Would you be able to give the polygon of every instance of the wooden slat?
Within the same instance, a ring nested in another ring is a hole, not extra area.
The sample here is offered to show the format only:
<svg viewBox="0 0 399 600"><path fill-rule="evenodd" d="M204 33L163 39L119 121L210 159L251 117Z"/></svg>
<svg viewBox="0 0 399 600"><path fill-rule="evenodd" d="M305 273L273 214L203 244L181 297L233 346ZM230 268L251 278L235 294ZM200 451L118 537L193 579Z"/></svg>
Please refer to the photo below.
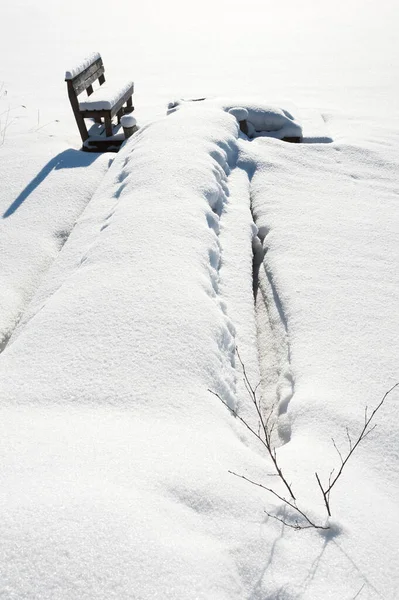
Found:
<svg viewBox="0 0 399 600"><path fill-rule="evenodd" d="M111 110L111 116L113 116L117 114L117 113L122 107L125 102L127 102L132 95L132 92L129 90L125 95L121 97Z"/></svg>
<svg viewBox="0 0 399 600"><path fill-rule="evenodd" d="M77 95L81 94L84 91L104 73L104 67L100 68L93 72L85 79L82 79L79 83L79 85L74 85L74 88Z"/></svg>
<svg viewBox="0 0 399 600"><path fill-rule="evenodd" d="M80 79L84 79L93 72L97 70L102 67L103 67L103 62L101 57L99 57L84 70L74 77L75 78L70 79L74 85L74 86L78 84L79 84Z"/></svg>
<svg viewBox="0 0 399 600"><path fill-rule="evenodd" d="M78 95L88 88L92 83L101 77L104 73L104 68L101 57L91 65L84 71L71 81L77 95Z"/></svg>

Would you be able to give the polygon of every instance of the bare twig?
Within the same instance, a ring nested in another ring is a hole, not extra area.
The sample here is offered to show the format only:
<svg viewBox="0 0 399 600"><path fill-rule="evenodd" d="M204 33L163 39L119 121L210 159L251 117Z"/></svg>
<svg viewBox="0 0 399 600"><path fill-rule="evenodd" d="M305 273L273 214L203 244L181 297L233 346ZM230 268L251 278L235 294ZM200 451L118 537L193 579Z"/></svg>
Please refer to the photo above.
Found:
<svg viewBox="0 0 399 600"><path fill-rule="evenodd" d="M278 463L275 450L272 444L272 436L275 424L270 425L270 420L272 416L273 406L265 421L261 409L256 393L259 383L254 389L249 379L243 362L237 347L236 346L236 351L244 376L244 382L254 404L264 437L264 445L266 448L277 472L289 493L291 498L295 500L295 496L291 486L286 479L281 468Z"/></svg>
<svg viewBox="0 0 399 600"><path fill-rule="evenodd" d="M221 397L219 394L208 388L208 391L217 397L232 413L235 417L239 419L250 432L267 448L267 446L265 442L260 435L256 433L244 419L238 415L238 413L231 408Z"/></svg>
<svg viewBox="0 0 399 600"><path fill-rule="evenodd" d="M236 349L237 355L242 368L244 385L254 405L258 419L258 429L257 431L252 427L234 410L224 401L218 393L210 389L208 391L217 397L232 413L261 443L268 453L273 463L276 472L273 476L278 476L288 491L290 499L285 498L272 489L260 483L254 481L244 476L231 471L228 472L248 482L269 492L289 507L304 519L306 523L302 525L297 521L293 524L275 515L273 515L265 511L269 516L296 530L309 528L322 529L329 529L329 526L322 526L315 523L302 511L297 506L295 497L291 485L286 479L278 462L276 450L272 442L274 429L276 425L276 420L272 420L274 407L273 405L266 418L264 417L261 408L260 400L256 393L259 386L253 387L249 379L243 362L237 348Z"/></svg>
<svg viewBox="0 0 399 600"><path fill-rule="evenodd" d="M365 586L365 582L361 587L357 593L354 597L353 600L356 600L362 591Z"/></svg>
<svg viewBox="0 0 399 600"><path fill-rule="evenodd" d="M349 442L349 451L344 460L333 439L333 443L341 459L341 465L336 475L332 480L330 478L328 486L324 488L317 472L315 473L316 479L322 493L325 505L329 516L331 516L330 505L330 494L332 489L340 477L346 464L360 443L375 429L376 425L370 426L370 424L378 410L380 409L387 397L395 388L399 386L399 382L398 382L390 388L384 395L379 403L372 412L370 416L368 416L368 406L365 407L364 424L362 429L354 445L348 430L347 428L346 431Z"/></svg>
<svg viewBox="0 0 399 600"><path fill-rule="evenodd" d="M312 527L318 529L329 529L329 527L322 526L318 525L311 521L309 517L294 504L294 503L280 495L272 489L267 487L260 483L252 480L241 474L238 474L234 472L229 470L228 472L237 477L241 478L250 483L267 491L272 494L302 516L307 522L309 527ZM305 528L299 525L298 524L298 528Z"/></svg>
<svg viewBox="0 0 399 600"><path fill-rule="evenodd" d="M339 455L340 459L341 459L341 463L343 463L343 460L342 455L335 442L334 438L331 438L333 443L334 447Z"/></svg>
<svg viewBox="0 0 399 600"><path fill-rule="evenodd" d="M8 108L8 110L6 112L6 120L2 130L0 130L0 135L2 135L2 140L0 145L3 145L5 141L5 139L6 131L10 124L9 122L10 108Z"/></svg>
<svg viewBox="0 0 399 600"><path fill-rule="evenodd" d="M266 511L265 510L265 514L266 514L270 517L282 523L286 526L287 526L296 530L299 530L313 528L313 525L300 525L297 520L295 523L290 523L281 518Z"/></svg>
<svg viewBox="0 0 399 600"><path fill-rule="evenodd" d="M208 391L217 397L232 413L260 442L267 451L273 463L276 474L289 492L290 499L285 498L271 488L232 471L230 473L248 482L269 492L301 516L308 524L302 525L297 521L291 523L280 517L265 511L267 515L294 529L302 529L311 528L327 530L331 527L315 524L296 504L296 499L292 489L292 485L287 481L278 462L276 450L273 444L273 434L276 423L276 419L272 421L274 405L265 418L262 412L260 400L257 395L258 384L254 388L248 377L246 369L236 346L236 352L242 369L244 385L254 405L258 419L258 432L254 429L234 410L223 400L219 394L210 389ZM368 417L368 406L365 407L364 420L364 425L355 443L353 443L348 427L346 427L346 435L349 446L349 450L344 458L333 437L332 442L340 458L341 464L339 469L334 477L335 469L330 470L327 487L323 487L319 474L315 472L317 483L321 491L328 515L331 516L330 503L330 497L331 491L341 475L346 464L360 443L375 429L376 425L370 425L374 417L383 404L387 397L399 385L397 381L384 395L379 403ZM357 593L359 594L363 588Z"/></svg>
<svg viewBox="0 0 399 600"><path fill-rule="evenodd" d="M346 432L349 444L349 448L351 451L352 447L352 441L349 431L348 427L346 427Z"/></svg>

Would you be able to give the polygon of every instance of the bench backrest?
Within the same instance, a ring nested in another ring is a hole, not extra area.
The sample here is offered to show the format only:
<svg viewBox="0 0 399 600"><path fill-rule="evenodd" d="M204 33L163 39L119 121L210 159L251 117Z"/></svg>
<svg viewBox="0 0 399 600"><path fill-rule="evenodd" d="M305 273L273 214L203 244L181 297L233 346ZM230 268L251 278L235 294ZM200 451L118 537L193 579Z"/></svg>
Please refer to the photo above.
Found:
<svg viewBox="0 0 399 600"><path fill-rule="evenodd" d="M99 54L95 54L92 61L82 70L80 68L77 74L67 72L65 78L68 84L68 88L72 91L72 88L77 96L81 93L86 90L89 96L93 92L92 83L99 79L100 86L105 82L103 61Z"/></svg>

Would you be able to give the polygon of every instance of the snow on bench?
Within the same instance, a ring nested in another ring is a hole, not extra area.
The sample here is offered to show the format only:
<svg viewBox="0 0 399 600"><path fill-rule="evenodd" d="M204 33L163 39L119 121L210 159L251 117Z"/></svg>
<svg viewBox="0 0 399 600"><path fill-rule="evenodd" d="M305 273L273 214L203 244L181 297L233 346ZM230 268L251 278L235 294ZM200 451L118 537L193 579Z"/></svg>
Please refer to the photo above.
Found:
<svg viewBox="0 0 399 600"><path fill-rule="evenodd" d="M92 95L82 101L79 101L79 107L81 111L92 110L112 110L112 107L117 104L119 99L129 93L132 94L133 82L129 82L124 85L113 85L105 84L94 91Z"/></svg>
<svg viewBox="0 0 399 600"><path fill-rule="evenodd" d="M90 137L85 123L85 118L93 118L97 123L101 123L103 118L105 124L106 136L112 137L112 118L116 115L119 123L122 116L131 113L134 109L132 101L132 97L134 90L134 83L130 81L121 86L104 86L105 82L104 67L100 54L96 52L85 58L81 63L65 73L65 79L68 89L68 94L83 143ZM87 97L79 101L78 96L86 90ZM98 80L99 86L95 91L92 84Z"/></svg>
<svg viewBox="0 0 399 600"><path fill-rule="evenodd" d="M83 59L81 63L77 65L69 71L67 70L65 74L65 80L73 79L97 61L101 59L101 55L97 52L93 52L88 56Z"/></svg>

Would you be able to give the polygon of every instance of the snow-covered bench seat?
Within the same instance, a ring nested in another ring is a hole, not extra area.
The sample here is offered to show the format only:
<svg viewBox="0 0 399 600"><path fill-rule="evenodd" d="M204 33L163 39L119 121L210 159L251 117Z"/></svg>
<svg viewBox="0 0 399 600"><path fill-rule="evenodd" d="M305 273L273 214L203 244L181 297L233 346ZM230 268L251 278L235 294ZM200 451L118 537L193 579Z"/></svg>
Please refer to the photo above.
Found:
<svg viewBox="0 0 399 600"><path fill-rule="evenodd" d="M91 95L84 99L79 101L79 105L80 111L93 110L112 110L113 106L115 106L122 97L128 96L128 97L132 96L134 86L133 82L129 82L124 85L110 85L107 83L95 90Z"/></svg>
<svg viewBox="0 0 399 600"><path fill-rule="evenodd" d="M94 53L84 59L81 63L65 73L65 79L67 83L69 97L75 117L83 142L87 140L89 136L85 122L85 118L94 118L96 122L100 124L104 120L106 133L108 137L112 136L112 119L116 114L119 124L121 117L125 114L131 113L134 109L132 101L132 97L134 90L134 83L130 81L123 85L113 85L105 84L104 66L100 53ZM93 90L93 84L98 80L99 87ZM88 97L77 98L85 91Z"/></svg>

